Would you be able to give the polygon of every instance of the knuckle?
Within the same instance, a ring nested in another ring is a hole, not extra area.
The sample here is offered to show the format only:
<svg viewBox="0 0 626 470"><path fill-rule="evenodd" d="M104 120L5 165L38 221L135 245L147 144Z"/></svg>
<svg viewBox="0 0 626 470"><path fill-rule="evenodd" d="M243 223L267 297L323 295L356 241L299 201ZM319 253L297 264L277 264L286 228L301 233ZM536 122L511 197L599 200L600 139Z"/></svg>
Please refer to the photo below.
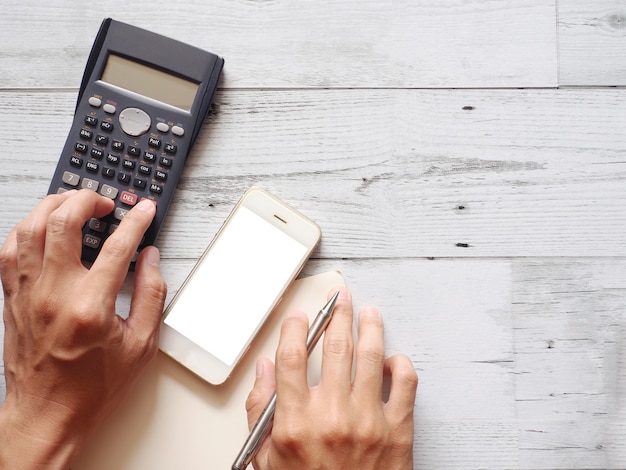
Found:
<svg viewBox="0 0 626 470"><path fill-rule="evenodd" d="M406 356L402 354L392 355L388 360L388 365L391 369L385 373L393 374L393 380L401 387L405 389L414 391L417 389L419 380L417 373L414 368L411 360Z"/></svg>
<svg viewBox="0 0 626 470"><path fill-rule="evenodd" d="M293 345L284 345L279 348L276 354L276 359L277 365L280 365L283 369L292 370L300 369L307 360L307 354L305 348L299 345Z"/></svg>
<svg viewBox="0 0 626 470"><path fill-rule="evenodd" d="M68 311L67 320L74 337L92 337L101 333L107 321L107 316L102 314L99 308L95 306L89 301L79 301L78 299Z"/></svg>
<svg viewBox="0 0 626 470"><path fill-rule="evenodd" d="M411 366L407 366L399 369L396 373L398 382L399 383L408 389L412 390L416 390L418 386L418 376L415 370Z"/></svg>
<svg viewBox="0 0 626 470"><path fill-rule="evenodd" d="M168 291L167 284L162 277L151 276L150 278L144 279L142 283L141 288L142 295L146 296L150 298L158 300L160 303L164 303Z"/></svg>
<svg viewBox="0 0 626 470"><path fill-rule="evenodd" d="M15 245L11 244L5 243L0 250L0 274L5 272L7 268L15 262L17 258L17 249Z"/></svg>
<svg viewBox="0 0 626 470"><path fill-rule="evenodd" d="M373 364L378 365L382 365L384 361L385 357L384 350L381 346L368 343L359 342L357 346L357 357L361 360Z"/></svg>
<svg viewBox="0 0 626 470"><path fill-rule="evenodd" d="M331 357L342 357L351 356L353 351L353 342L349 337L345 336L337 337L338 336L329 337L325 339L323 351L324 356Z"/></svg>
<svg viewBox="0 0 626 470"><path fill-rule="evenodd" d="M356 434L354 433L347 416L343 413L336 412L327 418L326 423L320 431L321 435L321 439L324 444L328 446L341 445L346 445L351 443L355 440Z"/></svg>
<svg viewBox="0 0 626 470"><path fill-rule="evenodd" d="M272 428L272 440L279 448L286 449L291 453L297 452L301 449L302 443L309 441L308 437L308 433L302 425L292 420L283 421L278 421L277 425Z"/></svg>
<svg viewBox="0 0 626 470"><path fill-rule="evenodd" d="M72 214L64 210L57 209L48 216L46 230L52 233L64 233L67 229L73 225L73 219Z"/></svg>
<svg viewBox="0 0 626 470"><path fill-rule="evenodd" d="M42 237L45 233L45 228L42 224L37 224L33 221L29 219L24 219L16 225L16 240L18 244L27 243L34 239Z"/></svg>
<svg viewBox="0 0 626 470"><path fill-rule="evenodd" d="M139 244L133 242L129 237L121 234L116 231L104 244L101 250L106 257L118 258L126 256L129 253L134 251Z"/></svg>
<svg viewBox="0 0 626 470"><path fill-rule="evenodd" d="M367 420L360 423L358 427L355 431L355 438L358 442L360 447L368 449L379 447L384 440L384 436L382 432L383 427L375 420Z"/></svg>

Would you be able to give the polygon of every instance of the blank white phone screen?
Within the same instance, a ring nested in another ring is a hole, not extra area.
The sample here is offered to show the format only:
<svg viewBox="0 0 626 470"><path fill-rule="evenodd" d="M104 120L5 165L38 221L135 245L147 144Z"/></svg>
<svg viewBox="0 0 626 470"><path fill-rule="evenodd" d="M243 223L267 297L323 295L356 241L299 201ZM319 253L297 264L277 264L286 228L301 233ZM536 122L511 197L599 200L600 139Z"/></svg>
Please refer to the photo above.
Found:
<svg viewBox="0 0 626 470"><path fill-rule="evenodd" d="M245 207L240 206L211 248L165 319L165 323L180 333L227 365L232 365L285 284L294 274L307 250L305 246L290 237Z"/></svg>

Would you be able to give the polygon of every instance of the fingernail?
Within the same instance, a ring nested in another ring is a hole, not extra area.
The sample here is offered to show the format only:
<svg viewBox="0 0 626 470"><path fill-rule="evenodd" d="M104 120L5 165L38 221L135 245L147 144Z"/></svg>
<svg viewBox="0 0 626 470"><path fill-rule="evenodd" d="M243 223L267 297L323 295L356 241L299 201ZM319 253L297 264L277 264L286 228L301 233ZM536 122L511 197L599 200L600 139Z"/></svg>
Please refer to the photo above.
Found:
<svg viewBox="0 0 626 470"><path fill-rule="evenodd" d="M156 203L153 201L149 199L143 199L135 206L137 210L142 211L153 211L156 207Z"/></svg>
<svg viewBox="0 0 626 470"><path fill-rule="evenodd" d="M146 247L145 251L146 251L145 255L144 262L152 266L159 268L160 266L160 254L159 250L155 247Z"/></svg>
<svg viewBox="0 0 626 470"><path fill-rule="evenodd" d="M340 293L338 299L347 301L351 300L351 294L349 290L345 287L340 287L336 290L339 290Z"/></svg>
<svg viewBox="0 0 626 470"><path fill-rule="evenodd" d="M379 310L375 307L371 306L366 306L361 309L361 314L365 317L377 318L381 318L381 314Z"/></svg>
<svg viewBox="0 0 626 470"><path fill-rule="evenodd" d="M296 310L292 310L287 313L287 317L290 318L295 318L306 319L308 322L308 317L304 312Z"/></svg>

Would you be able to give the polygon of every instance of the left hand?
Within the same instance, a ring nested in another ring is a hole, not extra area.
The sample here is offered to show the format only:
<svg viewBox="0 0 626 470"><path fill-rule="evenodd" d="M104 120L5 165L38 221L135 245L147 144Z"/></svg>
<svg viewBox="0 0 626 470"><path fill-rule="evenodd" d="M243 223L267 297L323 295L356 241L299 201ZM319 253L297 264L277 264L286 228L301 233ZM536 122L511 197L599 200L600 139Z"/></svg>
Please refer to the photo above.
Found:
<svg viewBox="0 0 626 470"><path fill-rule="evenodd" d="M159 252L154 246L145 248L137 259L134 290L128 320L116 315L115 303L129 266L142 237L155 215L155 205L149 201L140 202L128 212L117 229L106 241L100 254L89 270L81 263L82 227L92 217L101 217L113 210L113 202L91 191L81 190L46 197L29 215L12 230L0 252L0 271L4 292L4 313L5 331L4 354L7 392L5 402L0 409L0 468L61 468L66 466L96 428L111 412L131 388L139 373L157 351L159 326L166 294L166 286L159 269Z"/></svg>

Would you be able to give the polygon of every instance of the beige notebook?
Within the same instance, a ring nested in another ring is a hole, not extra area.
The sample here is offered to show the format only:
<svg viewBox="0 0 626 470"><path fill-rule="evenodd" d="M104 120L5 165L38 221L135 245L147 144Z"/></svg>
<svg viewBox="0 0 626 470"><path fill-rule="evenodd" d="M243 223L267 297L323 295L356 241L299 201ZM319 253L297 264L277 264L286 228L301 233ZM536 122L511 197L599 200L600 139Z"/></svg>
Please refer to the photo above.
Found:
<svg viewBox="0 0 626 470"><path fill-rule="evenodd" d="M288 311L296 309L304 311L312 319L326 302L328 292L334 287L345 284L340 272L329 272L295 281L279 306L272 314L244 358L227 381L220 387L211 386L162 353L149 365L129 397L93 438L87 448L72 466L70 470L169 470L173 469L198 470L229 469L248 434L245 400L254 383L256 359L262 356L274 358L282 319ZM313 353L309 361L309 379L312 384L318 382L321 363L321 343Z"/></svg>

